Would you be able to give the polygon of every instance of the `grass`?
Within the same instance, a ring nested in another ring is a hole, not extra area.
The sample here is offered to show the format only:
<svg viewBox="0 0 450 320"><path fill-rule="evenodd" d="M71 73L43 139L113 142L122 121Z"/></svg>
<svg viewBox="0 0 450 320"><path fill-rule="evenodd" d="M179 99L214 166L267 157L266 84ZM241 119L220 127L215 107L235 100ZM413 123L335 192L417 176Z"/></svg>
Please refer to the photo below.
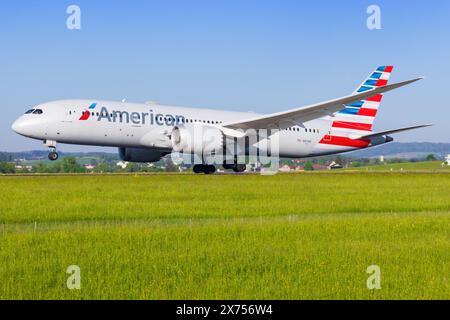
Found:
<svg viewBox="0 0 450 320"><path fill-rule="evenodd" d="M387 163L379 165L366 166L349 168L344 170L351 171L382 171L397 172L401 171L408 172L446 172L450 173L450 166L444 165L442 161L426 161L422 162L415 162L393 163Z"/></svg>
<svg viewBox="0 0 450 320"><path fill-rule="evenodd" d="M205 176L183 175L93 176L0 177L0 250L0 299L103 299L107 298L140 299L450 299L450 174L390 173L306 173L272 176ZM374 264L381 266L382 290L367 290L367 267ZM81 290L68 290L66 268L74 264L81 267Z"/></svg>

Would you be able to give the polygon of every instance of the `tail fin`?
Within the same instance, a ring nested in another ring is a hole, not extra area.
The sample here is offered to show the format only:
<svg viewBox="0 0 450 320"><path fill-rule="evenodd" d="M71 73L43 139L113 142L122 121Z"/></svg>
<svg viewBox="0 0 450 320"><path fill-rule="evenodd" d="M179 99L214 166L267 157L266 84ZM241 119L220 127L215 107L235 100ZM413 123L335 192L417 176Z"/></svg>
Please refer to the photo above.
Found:
<svg viewBox="0 0 450 320"><path fill-rule="evenodd" d="M336 128L364 131L371 131L373 122L375 118L382 99L383 94L379 94L351 104L345 105L345 108L337 112L333 120L332 127ZM370 90L374 88L387 85L389 79L394 66L380 66L370 74L368 78L355 90L354 94Z"/></svg>

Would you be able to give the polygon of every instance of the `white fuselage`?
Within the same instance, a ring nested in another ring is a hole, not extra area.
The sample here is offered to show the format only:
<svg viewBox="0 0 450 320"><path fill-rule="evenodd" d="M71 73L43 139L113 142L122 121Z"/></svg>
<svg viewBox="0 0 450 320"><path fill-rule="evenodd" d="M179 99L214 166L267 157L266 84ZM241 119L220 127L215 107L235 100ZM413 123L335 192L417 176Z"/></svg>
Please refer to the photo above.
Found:
<svg viewBox="0 0 450 320"><path fill-rule="evenodd" d="M43 110L40 114L31 113L22 115L12 126L15 131L24 136L40 140L51 140L59 143L102 146L144 148L153 148L170 152L172 148L170 133L174 126L184 123L201 123L214 125L256 117L255 113L166 106L155 104L140 104L121 102L90 100L62 100L42 104L33 108ZM296 126L281 130L276 133L279 144L279 156L295 158L337 153L357 149L357 146L338 146L319 143L327 134L333 134L329 117L322 118L306 122L301 126ZM340 135L346 134L342 131Z"/></svg>

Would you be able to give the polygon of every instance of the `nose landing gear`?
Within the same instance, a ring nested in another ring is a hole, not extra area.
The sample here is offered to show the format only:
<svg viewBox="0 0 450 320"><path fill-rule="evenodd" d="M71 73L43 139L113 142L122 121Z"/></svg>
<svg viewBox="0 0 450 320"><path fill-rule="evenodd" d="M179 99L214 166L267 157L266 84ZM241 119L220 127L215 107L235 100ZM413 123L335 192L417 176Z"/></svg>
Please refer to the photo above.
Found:
<svg viewBox="0 0 450 320"><path fill-rule="evenodd" d="M50 140L44 140L44 145L48 147L50 151L49 150L48 159L52 161L53 161L57 160L59 156L57 151L56 150L56 141Z"/></svg>
<svg viewBox="0 0 450 320"><path fill-rule="evenodd" d="M50 151L48 155L49 160L53 161L57 160L59 156L57 152L54 150L52 151Z"/></svg>

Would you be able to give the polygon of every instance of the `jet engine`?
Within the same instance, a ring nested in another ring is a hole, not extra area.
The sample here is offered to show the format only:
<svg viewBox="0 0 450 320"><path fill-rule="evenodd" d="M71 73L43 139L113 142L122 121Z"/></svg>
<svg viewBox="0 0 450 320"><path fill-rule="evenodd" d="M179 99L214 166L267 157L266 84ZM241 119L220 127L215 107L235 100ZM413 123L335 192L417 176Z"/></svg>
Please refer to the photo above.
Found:
<svg viewBox="0 0 450 320"><path fill-rule="evenodd" d="M148 149L142 148L125 148L121 147L119 150L119 156L121 160L129 162L155 162L160 160L161 158L170 153L171 152L165 152L157 150Z"/></svg>
<svg viewBox="0 0 450 320"><path fill-rule="evenodd" d="M175 126L172 131L171 136L172 147L175 152L195 154L202 158L211 155L222 154L224 138L223 132L217 127L199 124L192 124L194 125L182 126Z"/></svg>

